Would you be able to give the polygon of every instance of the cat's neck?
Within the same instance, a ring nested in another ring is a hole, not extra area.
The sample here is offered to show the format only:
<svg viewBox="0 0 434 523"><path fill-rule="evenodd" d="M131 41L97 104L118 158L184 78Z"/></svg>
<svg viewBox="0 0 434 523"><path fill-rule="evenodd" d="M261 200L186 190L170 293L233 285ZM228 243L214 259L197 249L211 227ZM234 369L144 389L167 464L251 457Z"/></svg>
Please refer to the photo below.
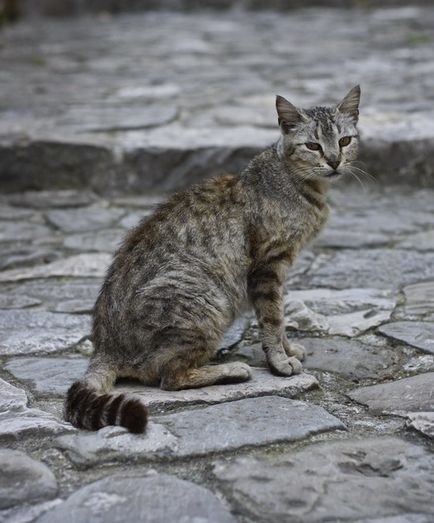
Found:
<svg viewBox="0 0 434 523"><path fill-rule="evenodd" d="M242 174L242 179L246 180L248 184L257 188L261 194L268 195L275 198L287 199L290 195L305 191L306 188L316 193L317 197L325 200L330 185L328 180L323 179L316 177L309 177L306 173L300 174L295 166L291 163L290 159L280 156L277 143L258 155L253 159Z"/></svg>

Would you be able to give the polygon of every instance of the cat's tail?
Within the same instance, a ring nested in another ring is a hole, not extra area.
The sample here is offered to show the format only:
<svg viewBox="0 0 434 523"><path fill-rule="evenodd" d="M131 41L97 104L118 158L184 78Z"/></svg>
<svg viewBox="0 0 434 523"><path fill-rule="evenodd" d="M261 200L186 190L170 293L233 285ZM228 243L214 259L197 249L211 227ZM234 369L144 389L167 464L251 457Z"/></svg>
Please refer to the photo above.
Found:
<svg viewBox="0 0 434 523"><path fill-rule="evenodd" d="M147 424L148 410L139 398L135 398L128 394L118 394L105 392L112 387L116 379L116 373L92 362L84 378L73 383L67 393L64 412L65 419L77 428L90 430L94 431L106 426L115 425L123 426L133 433L144 433Z"/></svg>

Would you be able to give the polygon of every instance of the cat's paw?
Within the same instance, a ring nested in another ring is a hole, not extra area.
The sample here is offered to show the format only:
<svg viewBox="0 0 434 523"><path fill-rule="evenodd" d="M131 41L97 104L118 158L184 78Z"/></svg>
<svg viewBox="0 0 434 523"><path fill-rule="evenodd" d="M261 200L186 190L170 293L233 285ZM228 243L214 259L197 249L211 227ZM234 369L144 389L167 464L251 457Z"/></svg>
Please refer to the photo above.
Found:
<svg viewBox="0 0 434 523"><path fill-rule="evenodd" d="M285 351L288 356L297 358L300 362L304 360L306 355L306 351L303 346L300 345L295 343L290 343L286 338L283 343Z"/></svg>
<svg viewBox="0 0 434 523"><path fill-rule="evenodd" d="M267 359L271 372L277 375L284 376L290 376L296 374L300 374L303 369L302 365L299 360L295 357L289 357L283 352L269 352L267 355Z"/></svg>
<svg viewBox="0 0 434 523"><path fill-rule="evenodd" d="M238 381L248 381L251 377L251 368L248 364L241 362L234 362L227 365L226 377Z"/></svg>

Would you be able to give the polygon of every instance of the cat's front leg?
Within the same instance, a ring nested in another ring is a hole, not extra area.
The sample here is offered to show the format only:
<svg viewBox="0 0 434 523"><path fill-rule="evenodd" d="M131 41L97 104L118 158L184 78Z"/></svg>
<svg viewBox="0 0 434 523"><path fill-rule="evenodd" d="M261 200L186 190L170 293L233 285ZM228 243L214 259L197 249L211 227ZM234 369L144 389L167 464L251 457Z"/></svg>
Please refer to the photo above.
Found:
<svg viewBox="0 0 434 523"><path fill-rule="evenodd" d="M251 301L255 310L261 334L263 347L270 370L277 375L291 376L293 374L299 374L302 370L302 365L297 357L287 355L283 341L286 337L284 331L283 306L282 293L283 295L282 283L279 276L279 271L269 266L259 268L252 272L249 278L249 292Z"/></svg>
<svg viewBox="0 0 434 523"><path fill-rule="evenodd" d="M306 355L306 351L304 347L302 345L294 343L291 343L286 336L285 332L283 335L283 343L284 349L287 355L296 357L299 361L303 361L304 360Z"/></svg>

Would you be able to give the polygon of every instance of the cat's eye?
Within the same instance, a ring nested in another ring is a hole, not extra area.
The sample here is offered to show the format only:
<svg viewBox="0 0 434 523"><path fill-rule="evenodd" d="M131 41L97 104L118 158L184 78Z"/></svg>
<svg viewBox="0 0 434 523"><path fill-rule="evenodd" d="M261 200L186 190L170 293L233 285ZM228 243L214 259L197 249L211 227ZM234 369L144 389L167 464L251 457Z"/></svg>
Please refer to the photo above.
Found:
<svg viewBox="0 0 434 523"><path fill-rule="evenodd" d="M340 139L339 142L340 147L344 147L349 145L352 139L352 137L350 136L345 136Z"/></svg>
<svg viewBox="0 0 434 523"><path fill-rule="evenodd" d="M308 149L313 151L317 151L321 150L321 145L317 143L313 142L307 142L309 143L305 143L305 145Z"/></svg>

